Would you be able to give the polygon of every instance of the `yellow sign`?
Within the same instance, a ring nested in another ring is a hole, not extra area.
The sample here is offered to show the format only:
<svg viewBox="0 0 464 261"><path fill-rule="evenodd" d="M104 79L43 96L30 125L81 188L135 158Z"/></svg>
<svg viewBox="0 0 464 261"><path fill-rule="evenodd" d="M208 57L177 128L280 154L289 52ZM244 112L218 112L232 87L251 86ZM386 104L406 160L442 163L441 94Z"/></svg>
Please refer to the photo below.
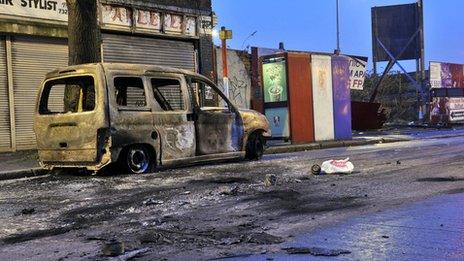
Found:
<svg viewBox="0 0 464 261"><path fill-rule="evenodd" d="M232 39L232 35L233 36L232 30L221 30L220 33L220 38L221 40L225 40Z"/></svg>

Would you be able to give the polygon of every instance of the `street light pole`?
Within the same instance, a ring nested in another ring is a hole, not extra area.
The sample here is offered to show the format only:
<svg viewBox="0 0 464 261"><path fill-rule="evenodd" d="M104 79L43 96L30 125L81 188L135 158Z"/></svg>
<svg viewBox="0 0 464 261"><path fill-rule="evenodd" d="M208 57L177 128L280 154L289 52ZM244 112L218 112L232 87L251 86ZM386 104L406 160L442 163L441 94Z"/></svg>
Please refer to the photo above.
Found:
<svg viewBox="0 0 464 261"><path fill-rule="evenodd" d="M337 33L337 47L336 51L338 55L340 52L340 38L339 21L339 0L336 0L336 25L337 29L336 27Z"/></svg>
<svg viewBox="0 0 464 261"><path fill-rule="evenodd" d="M231 30L227 30L225 27L221 27L220 37L222 44L222 50L223 70L223 77L224 93L226 97L229 97L229 84L228 73L227 52L227 41L228 39L232 39L232 32Z"/></svg>

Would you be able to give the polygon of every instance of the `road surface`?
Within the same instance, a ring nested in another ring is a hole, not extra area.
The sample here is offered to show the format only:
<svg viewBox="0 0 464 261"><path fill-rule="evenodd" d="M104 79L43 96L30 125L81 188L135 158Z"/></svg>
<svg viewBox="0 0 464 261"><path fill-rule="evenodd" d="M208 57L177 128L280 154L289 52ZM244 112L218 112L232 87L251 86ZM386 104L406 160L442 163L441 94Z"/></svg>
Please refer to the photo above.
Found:
<svg viewBox="0 0 464 261"><path fill-rule="evenodd" d="M288 248L304 247L314 254L340 254L334 258L349 259L396 259L403 256L409 259L433 259L438 256L460 259L463 253L462 248L463 227L461 220L464 185L464 137L418 140L406 142L359 147L330 149L289 154L270 155L258 162L236 162L167 170L152 174L136 176L121 175L89 177L75 173L55 173L42 177L0 182L0 259L65 260L101 260L103 250L113 239L113 245L123 246L127 254L135 250L145 250L136 257L140 260L166 259L171 260L213 259L228 257L234 259L283 259L308 258L310 254L290 255ZM312 165L328 159L343 159L349 157L354 164L356 172L350 175L311 176L310 169ZM263 182L267 174L274 174L278 177L276 186L266 187ZM431 212L446 213L441 220L426 218ZM448 232L454 242L451 248L445 239ZM338 248L345 253L335 253ZM436 206L427 209L427 204Z"/></svg>

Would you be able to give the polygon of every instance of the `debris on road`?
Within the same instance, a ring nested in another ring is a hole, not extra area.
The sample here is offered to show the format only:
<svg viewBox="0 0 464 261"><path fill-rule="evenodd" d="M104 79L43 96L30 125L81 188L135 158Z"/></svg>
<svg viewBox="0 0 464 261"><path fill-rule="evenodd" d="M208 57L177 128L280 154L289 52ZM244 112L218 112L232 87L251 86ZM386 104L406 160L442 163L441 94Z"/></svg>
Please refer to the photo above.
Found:
<svg viewBox="0 0 464 261"><path fill-rule="evenodd" d="M351 254L351 251L344 250L340 249L328 249L316 247L290 247L281 249L287 251L287 253L292 255L297 254L309 254L315 256L320 256L333 257L342 255Z"/></svg>
<svg viewBox="0 0 464 261"><path fill-rule="evenodd" d="M21 215L30 215L35 213L35 208L26 208L21 210Z"/></svg>
<svg viewBox="0 0 464 261"><path fill-rule="evenodd" d="M273 174L267 174L265 177L264 185L267 187L275 186L277 183L277 176Z"/></svg>
<svg viewBox="0 0 464 261"><path fill-rule="evenodd" d="M110 241L106 242L103 246L102 252L104 256L110 257L114 257L122 255L125 251L125 246L124 242L120 241L116 239L111 239Z"/></svg>
<svg viewBox="0 0 464 261"><path fill-rule="evenodd" d="M354 169L354 165L350 162L349 158L348 158L344 160L329 160L322 163L321 168L321 172L325 173L326 174L350 174L352 173Z"/></svg>
<svg viewBox="0 0 464 261"><path fill-rule="evenodd" d="M318 165L316 164L312 166L311 169L311 173L314 175L320 175L321 173L321 167Z"/></svg>
<svg viewBox="0 0 464 261"><path fill-rule="evenodd" d="M149 198L149 199L142 201L143 205L147 206L156 205L160 205L164 204L164 201L162 200L158 200L153 198Z"/></svg>
<svg viewBox="0 0 464 261"><path fill-rule="evenodd" d="M147 248L142 248L144 249L140 249L132 251L131 251L123 255L117 256L119 257L114 258L114 260L122 261L126 261L139 256L149 251L151 249Z"/></svg>
<svg viewBox="0 0 464 261"><path fill-rule="evenodd" d="M222 195L235 196L237 195L239 191L239 187L237 186L230 187L228 186L224 186L219 188L220 193L218 194Z"/></svg>

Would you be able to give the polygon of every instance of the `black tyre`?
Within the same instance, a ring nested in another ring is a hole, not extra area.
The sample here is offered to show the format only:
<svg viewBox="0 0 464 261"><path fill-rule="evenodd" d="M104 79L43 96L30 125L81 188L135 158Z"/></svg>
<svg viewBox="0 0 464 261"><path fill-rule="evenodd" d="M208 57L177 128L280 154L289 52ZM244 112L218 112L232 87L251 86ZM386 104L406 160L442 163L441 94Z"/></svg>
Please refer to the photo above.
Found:
<svg viewBox="0 0 464 261"><path fill-rule="evenodd" d="M249 160L257 160L261 159L264 153L265 146L265 142L264 138L260 133L256 132L252 133L248 139L247 145L246 148L246 158Z"/></svg>
<svg viewBox="0 0 464 261"><path fill-rule="evenodd" d="M135 145L125 149L123 154L121 158L121 163L125 170L131 174L142 174L151 172L154 168L154 163L153 158L149 150L146 146L139 145Z"/></svg>

